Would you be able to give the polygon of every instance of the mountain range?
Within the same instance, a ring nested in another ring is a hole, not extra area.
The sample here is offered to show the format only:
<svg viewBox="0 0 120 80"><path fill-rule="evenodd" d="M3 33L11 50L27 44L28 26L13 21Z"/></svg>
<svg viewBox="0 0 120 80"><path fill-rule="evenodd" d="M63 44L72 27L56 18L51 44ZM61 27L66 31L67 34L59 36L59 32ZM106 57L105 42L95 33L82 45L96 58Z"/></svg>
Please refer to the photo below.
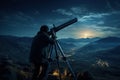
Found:
<svg viewBox="0 0 120 80"><path fill-rule="evenodd" d="M86 70L92 73L94 73L93 74L97 80L119 80L120 78L120 77L117 76L120 76L120 62L119 64L120 58L120 38L118 37L108 37L104 38L97 38L75 39L69 38L63 39L59 39L60 44L63 49L63 51L68 55L72 55L67 57L67 60L68 58L71 64L72 62L72 67L73 67L75 71L82 71ZM32 41L33 38L31 37L22 37L10 36L6 36L0 35L0 59L5 56L9 57L11 59L16 62L25 63L29 63L29 54ZM105 74L107 75L103 75L103 73ZM112 79L111 77L112 75Z"/></svg>

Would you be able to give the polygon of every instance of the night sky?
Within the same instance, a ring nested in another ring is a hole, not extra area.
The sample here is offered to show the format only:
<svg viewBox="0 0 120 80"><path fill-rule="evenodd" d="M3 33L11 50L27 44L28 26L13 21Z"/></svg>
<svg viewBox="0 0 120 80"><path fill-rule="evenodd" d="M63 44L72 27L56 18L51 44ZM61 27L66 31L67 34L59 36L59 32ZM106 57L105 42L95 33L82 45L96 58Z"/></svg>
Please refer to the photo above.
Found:
<svg viewBox="0 0 120 80"><path fill-rule="evenodd" d="M54 27L51 25L55 24L57 26L74 18L78 18L78 22L75 23L56 33L59 38L83 38L102 37L115 36L119 37L120 33L120 0L0 0L0 35L8 35L19 36L23 37L24 36L33 37L39 30L40 26L45 24L49 26L50 28Z"/></svg>

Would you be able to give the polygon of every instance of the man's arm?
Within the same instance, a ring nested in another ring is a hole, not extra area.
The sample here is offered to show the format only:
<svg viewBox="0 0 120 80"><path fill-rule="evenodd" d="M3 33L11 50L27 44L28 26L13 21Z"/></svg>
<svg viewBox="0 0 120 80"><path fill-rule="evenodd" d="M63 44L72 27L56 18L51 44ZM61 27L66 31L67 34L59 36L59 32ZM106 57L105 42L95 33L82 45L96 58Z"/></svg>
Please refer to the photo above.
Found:
<svg viewBox="0 0 120 80"><path fill-rule="evenodd" d="M45 36L45 40L47 43L54 44L55 42L54 38L51 38L49 34L45 33L44 32Z"/></svg>

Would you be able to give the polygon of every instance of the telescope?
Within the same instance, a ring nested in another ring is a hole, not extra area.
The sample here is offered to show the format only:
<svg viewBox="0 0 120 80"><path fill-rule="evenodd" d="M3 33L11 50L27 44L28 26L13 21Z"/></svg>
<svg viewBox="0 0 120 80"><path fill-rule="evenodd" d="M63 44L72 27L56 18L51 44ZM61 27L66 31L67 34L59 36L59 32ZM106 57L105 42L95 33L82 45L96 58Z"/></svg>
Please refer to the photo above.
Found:
<svg viewBox="0 0 120 80"><path fill-rule="evenodd" d="M73 80L77 80L76 76L69 62L66 58L63 50L62 49L62 48L59 43L59 42L56 38L56 34L55 33L60 30L68 26L69 25L73 24L73 23L77 22L77 18L73 18L75 19L70 20L67 22L60 25L56 27L53 25L54 26L49 32L50 35L52 35L52 37L54 40L54 44L49 45L49 57L47 58L51 59L51 55L52 55L54 49L56 56L56 61L59 71L59 80L62 80L60 68L60 62L59 64L60 59L59 61L59 55L61 55L63 60L65 61L68 66L68 68L70 71L73 77Z"/></svg>
<svg viewBox="0 0 120 80"><path fill-rule="evenodd" d="M67 22L60 25L56 27L55 26L51 29L50 30L49 34L51 35L54 31L55 33L60 30L68 26L69 25L70 25L78 21L77 18L74 18L74 19L67 21Z"/></svg>

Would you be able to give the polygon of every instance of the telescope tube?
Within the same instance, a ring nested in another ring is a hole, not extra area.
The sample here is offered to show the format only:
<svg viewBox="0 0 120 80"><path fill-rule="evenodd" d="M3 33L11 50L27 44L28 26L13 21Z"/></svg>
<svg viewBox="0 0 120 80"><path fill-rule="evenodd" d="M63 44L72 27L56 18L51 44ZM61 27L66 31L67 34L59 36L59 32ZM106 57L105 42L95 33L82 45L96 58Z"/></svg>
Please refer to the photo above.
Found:
<svg viewBox="0 0 120 80"><path fill-rule="evenodd" d="M77 22L77 18L75 18L71 20L58 26L51 29L52 30L55 32L56 32L64 28L69 25L73 24L73 23ZM51 34L51 31L50 32Z"/></svg>

